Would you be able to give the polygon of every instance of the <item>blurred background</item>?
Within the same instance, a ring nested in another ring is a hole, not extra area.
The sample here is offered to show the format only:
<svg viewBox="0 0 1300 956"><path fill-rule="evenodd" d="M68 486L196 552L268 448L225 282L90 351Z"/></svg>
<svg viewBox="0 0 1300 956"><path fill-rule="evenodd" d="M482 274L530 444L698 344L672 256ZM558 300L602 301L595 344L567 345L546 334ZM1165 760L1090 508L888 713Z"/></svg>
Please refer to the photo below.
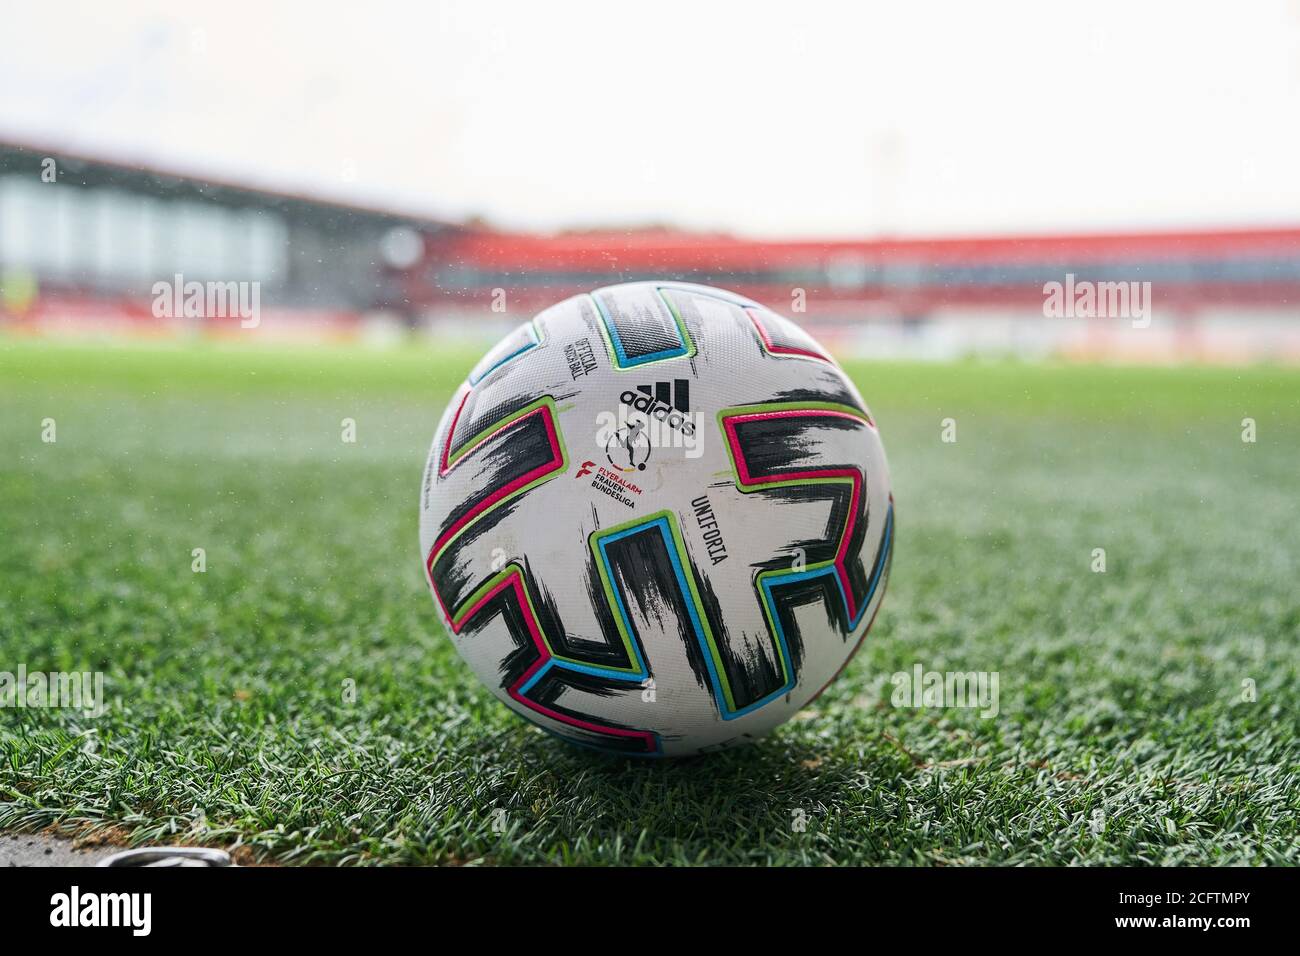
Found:
<svg viewBox="0 0 1300 956"><path fill-rule="evenodd" d="M7 11L0 84L0 335L128 336L365 342L488 340L552 301L607 283L658 277L725 285L795 317L841 355L943 359L980 355L1162 362L1300 361L1300 1L1263 0L1227 14L1215 4L965 5L659 4L653 14L601 4L376 4L338 18L309 5L229 3L206 13L133 0L113 5L19 5ZM1147 318L1044 310L1048 283L1150 283ZM259 310L255 323L211 291L232 282L228 294ZM202 303L184 307L187 283L203 287Z"/></svg>

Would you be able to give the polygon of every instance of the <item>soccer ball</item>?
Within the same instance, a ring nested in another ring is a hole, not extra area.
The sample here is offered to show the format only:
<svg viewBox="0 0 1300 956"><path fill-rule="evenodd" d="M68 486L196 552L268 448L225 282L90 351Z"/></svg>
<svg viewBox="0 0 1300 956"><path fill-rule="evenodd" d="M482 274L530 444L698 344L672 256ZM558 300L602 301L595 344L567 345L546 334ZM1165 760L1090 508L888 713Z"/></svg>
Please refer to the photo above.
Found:
<svg viewBox="0 0 1300 956"><path fill-rule="evenodd" d="M503 704L549 732L574 743L627 755L685 755L713 751L755 739L804 708L843 669L869 628L883 598L893 542L893 505L885 454L874 422L853 383L800 327L748 299L717 289L675 282L640 282L602 288L555 304L509 334L479 362L451 401L435 434L423 480L419 534L430 588L460 654Z"/></svg>

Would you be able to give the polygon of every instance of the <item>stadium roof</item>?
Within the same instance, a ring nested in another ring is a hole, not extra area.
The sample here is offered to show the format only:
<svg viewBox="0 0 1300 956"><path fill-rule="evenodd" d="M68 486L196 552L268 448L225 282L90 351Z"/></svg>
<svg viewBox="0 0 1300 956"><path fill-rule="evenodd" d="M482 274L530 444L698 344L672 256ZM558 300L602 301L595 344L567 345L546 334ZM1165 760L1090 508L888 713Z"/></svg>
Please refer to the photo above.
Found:
<svg viewBox="0 0 1300 956"><path fill-rule="evenodd" d="M54 157L61 168L75 172L78 166L120 171L171 183L188 185L200 194L227 192L283 203L291 203L405 223L417 227L440 230L458 227L458 223L387 207L338 200L317 195L232 181L202 173L163 168L144 162L95 156L47 143L36 143L0 137L0 154L6 151L28 153L41 157Z"/></svg>

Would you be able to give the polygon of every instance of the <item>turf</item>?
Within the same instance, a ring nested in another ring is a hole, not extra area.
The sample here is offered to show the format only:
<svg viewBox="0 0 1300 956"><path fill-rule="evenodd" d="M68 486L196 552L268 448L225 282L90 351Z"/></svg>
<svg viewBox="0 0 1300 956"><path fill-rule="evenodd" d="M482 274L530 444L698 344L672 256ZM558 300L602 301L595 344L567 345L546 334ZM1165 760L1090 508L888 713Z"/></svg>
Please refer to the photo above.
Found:
<svg viewBox="0 0 1300 956"><path fill-rule="evenodd" d="M1161 369L999 364L850 364L880 423L895 479L899 536L889 596L863 652L823 698L763 743L709 758L639 764L570 749L508 714L458 661L425 590L416 541L416 489L437 414L475 356L413 348L379 352L194 346L93 347L0 341L0 670L104 671L110 710L96 720L66 709L0 709L0 830L58 829L127 841L238 844L247 858L296 863L1293 864L1299 860L1297 498L1300 439L1300 372L1281 369ZM988 719L971 709L894 707L891 674L925 670L998 672L1001 711ZM340 441L341 419L356 419L357 443ZM957 442L941 442L941 419L956 419ZM192 548L206 549L207 572L192 572ZM1257 421L1258 441L1240 440L1245 416ZM40 441L44 418L56 420L57 442ZM1106 572L1092 571L1094 548L1106 549Z"/></svg>

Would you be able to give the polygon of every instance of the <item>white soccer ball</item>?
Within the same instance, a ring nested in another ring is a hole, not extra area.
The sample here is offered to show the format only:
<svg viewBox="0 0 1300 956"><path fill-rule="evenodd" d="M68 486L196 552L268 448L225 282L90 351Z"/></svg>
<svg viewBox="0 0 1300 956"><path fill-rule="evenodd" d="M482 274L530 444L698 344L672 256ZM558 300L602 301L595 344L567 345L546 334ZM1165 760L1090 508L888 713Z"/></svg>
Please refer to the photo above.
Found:
<svg viewBox="0 0 1300 956"><path fill-rule="evenodd" d="M685 755L711 751L755 739L804 708L844 667L867 632L883 597L893 544L893 505L884 450L873 420L855 387L834 361L798 326L750 300L721 290L676 282L640 282L604 288L560 302L509 334L476 366L447 408L433 441L421 493L420 536L430 587L460 655L503 703L541 728L574 743L628 755Z"/></svg>

